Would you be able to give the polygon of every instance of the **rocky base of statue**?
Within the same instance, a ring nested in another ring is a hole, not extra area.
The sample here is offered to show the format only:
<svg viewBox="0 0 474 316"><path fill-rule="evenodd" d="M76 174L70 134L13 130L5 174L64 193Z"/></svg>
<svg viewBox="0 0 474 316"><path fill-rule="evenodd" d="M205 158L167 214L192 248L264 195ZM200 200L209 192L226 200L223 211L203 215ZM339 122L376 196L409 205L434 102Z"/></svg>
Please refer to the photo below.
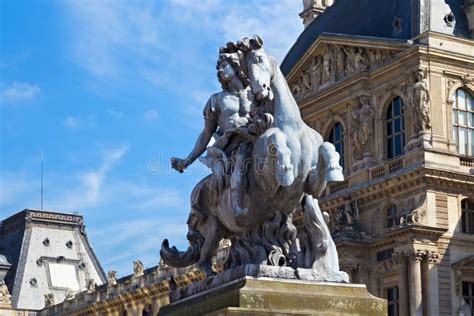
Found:
<svg viewBox="0 0 474 316"><path fill-rule="evenodd" d="M160 315L200 315L204 314L217 315L257 315L262 314L299 315L304 314L333 315L337 314L352 315L386 315L387 311L386 301L372 296L367 290L364 285L328 282L321 282L330 279L338 279L345 282L348 276L343 272L338 275L318 275L313 269L294 269L287 267L282 267L251 265L245 265L235 269L226 271L206 280L194 283L188 287L176 290L170 293L170 304L163 307L160 311Z"/></svg>

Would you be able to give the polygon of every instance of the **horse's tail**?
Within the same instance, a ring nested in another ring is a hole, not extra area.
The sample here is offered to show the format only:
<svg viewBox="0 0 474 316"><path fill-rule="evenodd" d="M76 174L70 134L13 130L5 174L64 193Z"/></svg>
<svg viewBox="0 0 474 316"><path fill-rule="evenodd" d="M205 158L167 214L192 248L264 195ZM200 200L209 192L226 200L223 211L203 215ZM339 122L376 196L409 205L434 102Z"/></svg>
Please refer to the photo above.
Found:
<svg viewBox="0 0 474 316"><path fill-rule="evenodd" d="M190 241L190 245L186 251L180 251L174 246L170 248L168 240L164 239L161 246L160 255L164 262L168 265L174 267L186 267L191 265L197 262L200 258L201 249L204 241L204 237L196 230L189 225L188 240Z"/></svg>

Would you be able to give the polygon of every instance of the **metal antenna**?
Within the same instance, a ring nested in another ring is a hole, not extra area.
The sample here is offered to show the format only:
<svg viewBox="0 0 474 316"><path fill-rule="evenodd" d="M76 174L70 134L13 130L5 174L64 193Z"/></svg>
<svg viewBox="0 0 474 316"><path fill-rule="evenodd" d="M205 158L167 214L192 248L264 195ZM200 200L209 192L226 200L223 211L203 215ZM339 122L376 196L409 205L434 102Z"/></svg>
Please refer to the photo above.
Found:
<svg viewBox="0 0 474 316"><path fill-rule="evenodd" d="M43 148L42 146L41 157L41 206L40 210L43 210Z"/></svg>

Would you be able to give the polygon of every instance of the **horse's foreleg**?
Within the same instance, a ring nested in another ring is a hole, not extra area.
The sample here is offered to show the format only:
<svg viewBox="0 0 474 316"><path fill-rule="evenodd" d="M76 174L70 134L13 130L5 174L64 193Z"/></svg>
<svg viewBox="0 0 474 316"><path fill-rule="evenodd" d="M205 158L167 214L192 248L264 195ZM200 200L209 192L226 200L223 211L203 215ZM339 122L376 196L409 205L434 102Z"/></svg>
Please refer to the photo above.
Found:
<svg viewBox="0 0 474 316"><path fill-rule="evenodd" d="M340 155L335 149L334 145L328 142L324 142L319 148L319 152L326 164L327 172L326 176L326 180L329 182L339 181L343 181L344 177L342 172L342 168L339 163Z"/></svg>
<svg viewBox="0 0 474 316"><path fill-rule="evenodd" d="M271 135L268 139L268 157L271 159L275 159L275 173L277 182L282 186L286 187L292 184L295 177L293 171L293 166L291 162L291 152L286 143L286 137L280 130Z"/></svg>

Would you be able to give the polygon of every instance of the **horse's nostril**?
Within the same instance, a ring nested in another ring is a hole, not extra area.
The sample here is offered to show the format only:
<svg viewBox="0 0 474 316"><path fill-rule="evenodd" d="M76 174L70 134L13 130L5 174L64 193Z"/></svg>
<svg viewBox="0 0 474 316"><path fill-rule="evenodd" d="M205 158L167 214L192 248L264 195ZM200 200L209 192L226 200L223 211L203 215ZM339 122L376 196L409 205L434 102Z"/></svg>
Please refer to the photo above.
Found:
<svg viewBox="0 0 474 316"><path fill-rule="evenodd" d="M266 84L263 84L263 88L266 88Z"/></svg>

